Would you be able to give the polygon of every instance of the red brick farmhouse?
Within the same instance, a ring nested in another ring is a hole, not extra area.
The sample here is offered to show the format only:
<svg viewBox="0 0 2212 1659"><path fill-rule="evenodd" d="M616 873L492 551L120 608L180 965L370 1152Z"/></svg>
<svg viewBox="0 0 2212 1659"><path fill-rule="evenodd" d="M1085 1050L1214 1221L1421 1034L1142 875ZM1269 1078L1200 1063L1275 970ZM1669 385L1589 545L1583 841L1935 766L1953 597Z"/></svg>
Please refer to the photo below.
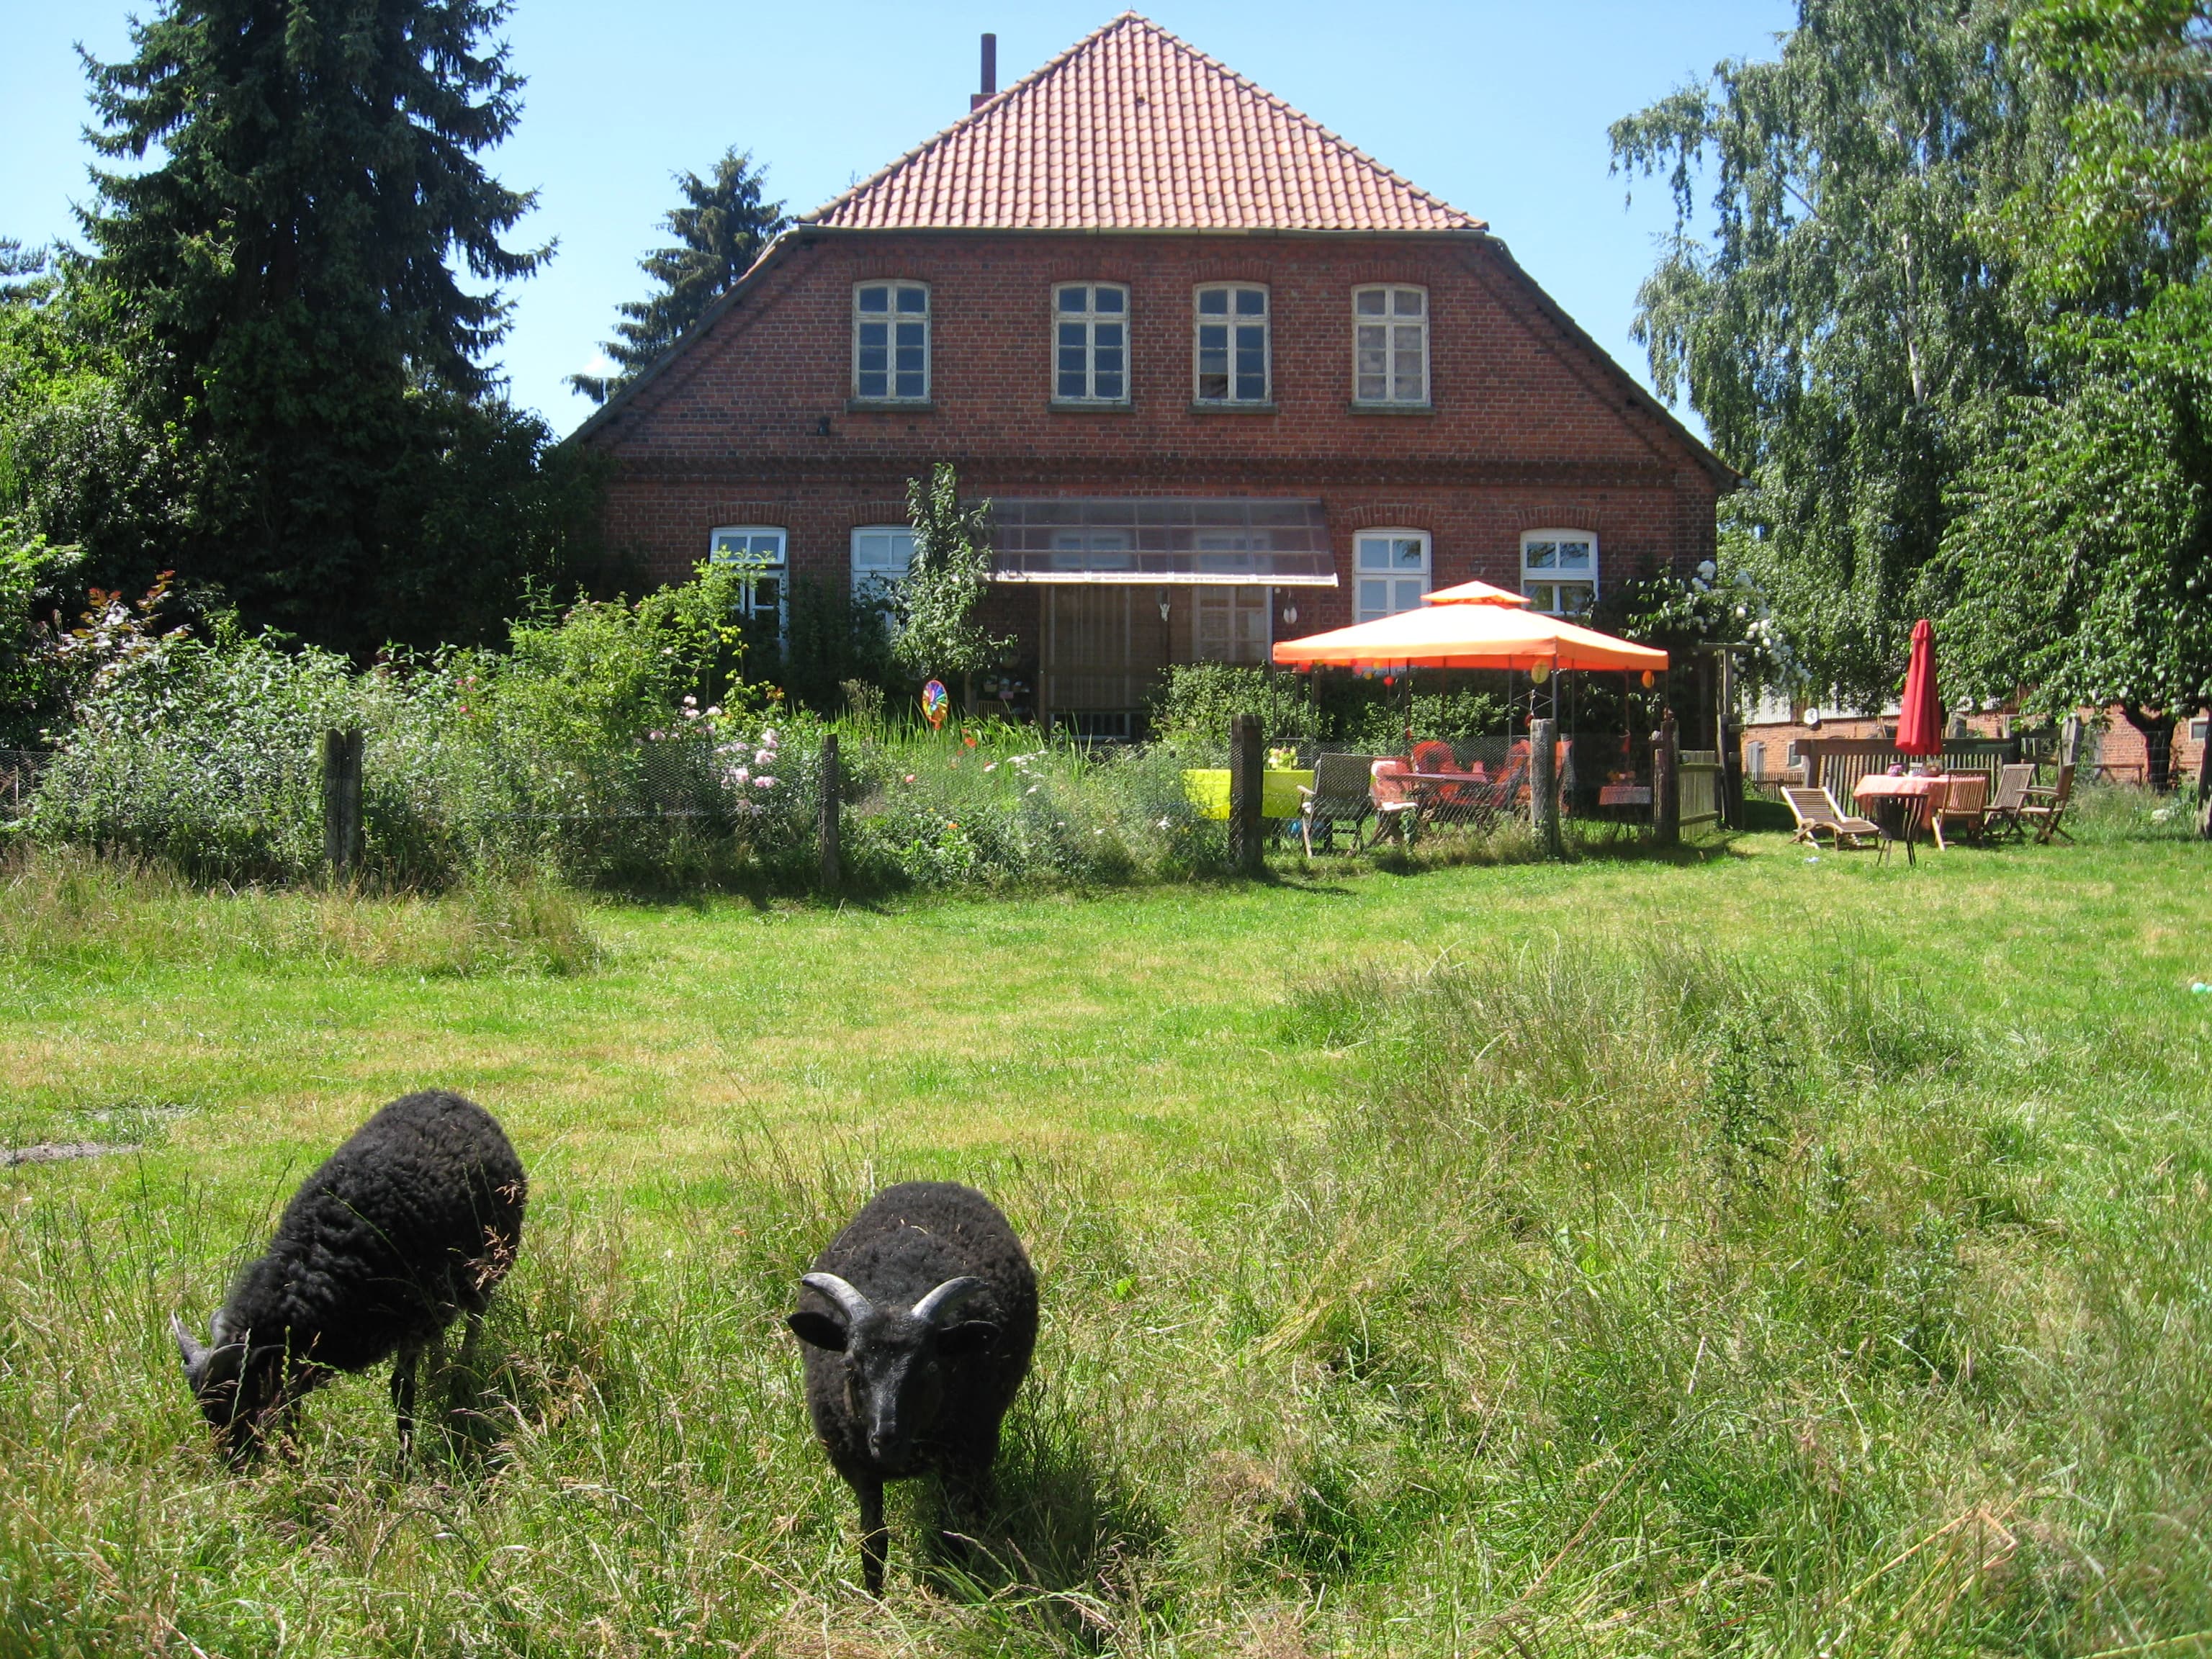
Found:
<svg viewBox="0 0 2212 1659"><path fill-rule="evenodd" d="M763 621L787 607L791 576L863 584L904 568L905 481L951 461L965 494L995 504L994 623L1021 641L1008 676L1042 715L1104 736L1129 729L1164 665L1197 660L1262 661L1271 641L1407 608L1425 588L1478 577L1529 592L1540 607L1571 611L1645 563L1685 567L1711 555L1717 495L1734 477L1559 309L1478 220L1425 192L1221 64L1133 14L1125 15L786 233L672 353L586 422L576 439L612 458L608 538L673 579L715 550L741 550L770 568L754 599Z"/></svg>

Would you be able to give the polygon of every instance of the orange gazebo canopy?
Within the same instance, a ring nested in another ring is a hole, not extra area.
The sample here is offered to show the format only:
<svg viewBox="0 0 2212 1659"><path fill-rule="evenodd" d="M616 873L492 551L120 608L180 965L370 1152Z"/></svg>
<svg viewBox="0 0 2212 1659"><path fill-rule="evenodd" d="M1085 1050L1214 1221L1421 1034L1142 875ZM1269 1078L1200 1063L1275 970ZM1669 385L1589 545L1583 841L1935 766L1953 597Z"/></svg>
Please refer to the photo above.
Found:
<svg viewBox="0 0 2212 1659"><path fill-rule="evenodd" d="M1528 610L1525 598L1486 583L1472 582L1425 594L1421 607L1363 623L1275 645L1272 658L1278 665L1307 667L1328 665L1389 670L1422 668L1662 671L1668 665L1668 653Z"/></svg>

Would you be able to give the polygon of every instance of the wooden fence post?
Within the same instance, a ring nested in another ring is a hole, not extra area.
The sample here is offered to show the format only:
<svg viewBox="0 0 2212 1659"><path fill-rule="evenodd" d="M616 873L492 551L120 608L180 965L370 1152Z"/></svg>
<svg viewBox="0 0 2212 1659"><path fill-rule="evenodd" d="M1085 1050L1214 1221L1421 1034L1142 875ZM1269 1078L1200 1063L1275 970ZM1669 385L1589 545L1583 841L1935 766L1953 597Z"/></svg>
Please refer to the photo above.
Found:
<svg viewBox="0 0 2212 1659"><path fill-rule="evenodd" d="M325 855L333 874L343 878L352 872L358 861L361 848L363 733L359 727L343 731L327 729L323 744L323 797Z"/></svg>
<svg viewBox="0 0 2212 1659"><path fill-rule="evenodd" d="M1556 745L1556 720L1547 718L1533 720L1530 725L1529 777L1531 825L1540 858L1553 859L1562 857Z"/></svg>
<svg viewBox="0 0 2212 1659"><path fill-rule="evenodd" d="M821 884L825 890L837 890L842 882L842 823L841 808L842 777L838 734L826 732L822 739L818 842Z"/></svg>
<svg viewBox="0 0 2212 1659"><path fill-rule="evenodd" d="M1244 714L1233 717L1231 727L1229 836L1231 864L1240 873L1257 874L1261 866L1262 845L1261 826L1264 772L1261 723L1257 715Z"/></svg>
<svg viewBox="0 0 2212 1659"><path fill-rule="evenodd" d="M1745 828L1744 784L1741 735L1735 719L1735 678L1733 654L1725 646L1717 653L1718 693L1717 726L1717 751L1722 768L1718 805L1723 827L1733 831Z"/></svg>
<svg viewBox="0 0 2212 1659"><path fill-rule="evenodd" d="M1680 807L1675 720L1672 709L1663 713L1660 729L1653 734L1653 844L1658 848L1672 848L1680 842Z"/></svg>

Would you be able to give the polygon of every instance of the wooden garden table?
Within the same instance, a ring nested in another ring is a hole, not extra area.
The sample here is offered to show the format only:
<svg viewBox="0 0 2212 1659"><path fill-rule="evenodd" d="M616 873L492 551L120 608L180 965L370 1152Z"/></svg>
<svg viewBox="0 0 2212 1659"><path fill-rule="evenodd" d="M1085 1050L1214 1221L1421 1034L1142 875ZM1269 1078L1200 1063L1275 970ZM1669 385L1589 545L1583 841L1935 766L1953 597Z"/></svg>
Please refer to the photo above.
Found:
<svg viewBox="0 0 2212 1659"><path fill-rule="evenodd" d="M1940 805L1948 788L1948 780L1941 776L1916 775L1892 776L1886 774L1870 774L1861 779L1853 790L1854 801L1881 826L1885 839L1903 841L1910 864L1914 862L1913 837L1917 827Z"/></svg>

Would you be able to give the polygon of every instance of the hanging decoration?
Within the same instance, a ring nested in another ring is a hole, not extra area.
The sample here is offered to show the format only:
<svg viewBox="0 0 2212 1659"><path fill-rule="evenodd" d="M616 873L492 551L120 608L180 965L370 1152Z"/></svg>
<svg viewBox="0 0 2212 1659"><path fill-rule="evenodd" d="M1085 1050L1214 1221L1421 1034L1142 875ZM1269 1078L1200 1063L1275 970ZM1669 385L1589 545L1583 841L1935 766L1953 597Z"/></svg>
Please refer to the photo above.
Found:
<svg viewBox="0 0 2212 1659"><path fill-rule="evenodd" d="M920 696L923 714L934 731L942 729L949 710L949 698L945 684L933 678L926 683Z"/></svg>

